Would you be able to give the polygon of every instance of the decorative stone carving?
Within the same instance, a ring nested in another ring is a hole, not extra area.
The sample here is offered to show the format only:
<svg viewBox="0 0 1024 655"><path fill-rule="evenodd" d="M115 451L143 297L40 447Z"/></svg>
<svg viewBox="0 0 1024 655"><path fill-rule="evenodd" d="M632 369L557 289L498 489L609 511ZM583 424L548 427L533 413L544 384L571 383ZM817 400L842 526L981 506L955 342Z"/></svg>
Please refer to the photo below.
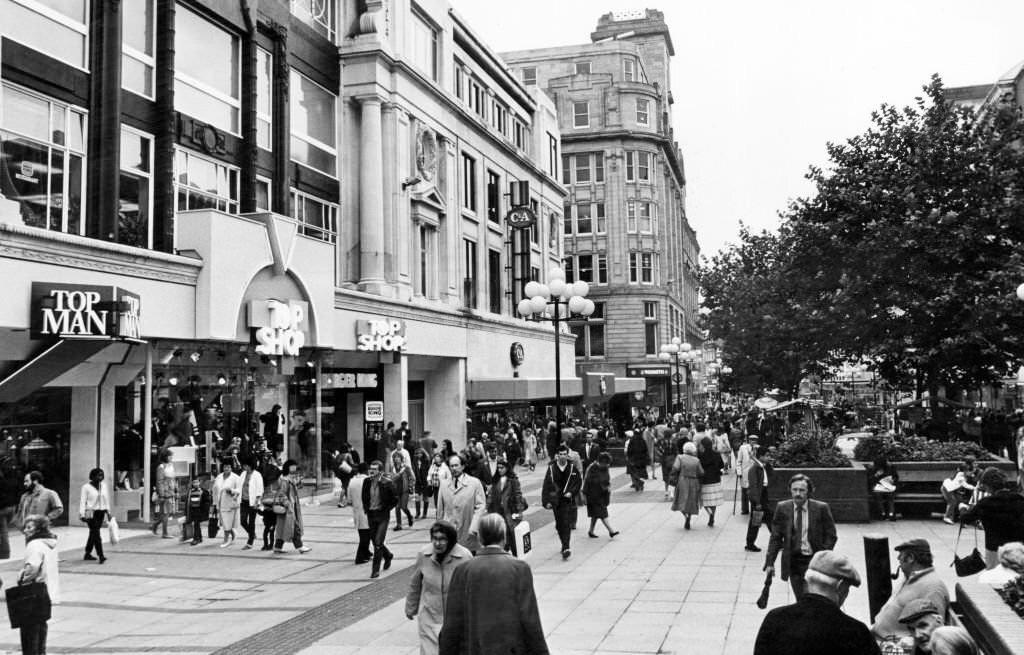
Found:
<svg viewBox="0 0 1024 655"><path fill-rule="evenodd" d="M437 170L438 149L437 138L433 130L420 123L417 125L416 144L416 166L420 177L425 181L434 181Z"/></svg>
<svg viewBox="0 0 1024 655"><path fill-rule="evenodd" d="M366 10L359 16L359 34L388 34L388 19L386 3L382 0L366 0Z"/></svg>

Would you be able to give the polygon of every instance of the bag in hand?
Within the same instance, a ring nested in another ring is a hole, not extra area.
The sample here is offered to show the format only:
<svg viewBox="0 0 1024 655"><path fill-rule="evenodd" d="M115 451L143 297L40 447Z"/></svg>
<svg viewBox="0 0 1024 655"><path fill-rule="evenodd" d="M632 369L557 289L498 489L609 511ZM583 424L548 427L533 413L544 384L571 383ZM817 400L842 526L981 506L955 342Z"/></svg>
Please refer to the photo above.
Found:
<svg viewBox="0 0 1024 655"><path fill-rule="evenodd" d="M219 525L218 518L215 516L211 516L208 523L208 538L212 539L216 537L218 533Z"/></svg>
<svg viewBox="0 0 1024 655"><path fill-rule="evenodd" d="M109 541L111 545L116 545L120 542L119 527L117 520L111 515L108 520L108 527Z"/></svg>
<svg viewBox="0 0 1024 655"><path fill-rule="evenodd" d="M954 549L954 559L952 564L958 577L966 577L982 572L986 567L986 563L977 546L977 528L974 529L975 541L975 546L972 552L967 556L963 558L956 555L958 548L960 538L963 528L963 524L960 525Z"/></svg>
<svg viewBox="0 0 1024 655"><path fill-rule="evenodd" d="M5 590L7 607L10 621L12 628L19 628L25 625L30 625L47 621L51 618L51 603L46 584L41 582L34 582L29 584L10 587Z"/></svg>
<svg viewBox="0 0 1024 655"><path fill-rule="evenodd" d="M762 526L764 519L764 510L751 510L750 526Z"/></svg>

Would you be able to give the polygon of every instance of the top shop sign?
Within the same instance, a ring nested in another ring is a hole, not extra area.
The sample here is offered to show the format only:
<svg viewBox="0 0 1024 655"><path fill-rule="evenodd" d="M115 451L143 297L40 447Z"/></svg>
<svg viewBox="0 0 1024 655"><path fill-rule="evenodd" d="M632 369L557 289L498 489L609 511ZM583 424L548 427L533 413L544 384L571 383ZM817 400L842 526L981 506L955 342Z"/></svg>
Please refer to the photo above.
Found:
<svg viewBox="0 0 1024 655"><path fill-rule="evenodd" d="M358 351L381 352L401 352L405 350L406 342L405 321L394 319L356 320L356 347Z"/></svg>
<svg viewBox="0 0 1024 655"><path fill-rule="evenodd" d="M126 290L112 286L32 282L30 334L33 339L59 338L84 338L141 341L141 296Z"/></svg>

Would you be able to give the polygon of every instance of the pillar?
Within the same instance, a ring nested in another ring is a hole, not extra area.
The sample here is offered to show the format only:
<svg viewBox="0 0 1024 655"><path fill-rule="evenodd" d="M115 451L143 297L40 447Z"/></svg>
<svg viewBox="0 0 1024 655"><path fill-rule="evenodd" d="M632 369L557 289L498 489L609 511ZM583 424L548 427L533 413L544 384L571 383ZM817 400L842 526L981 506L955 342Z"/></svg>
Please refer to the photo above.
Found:
<svg viewBox="0 0 1024 655"><path fill-rule="evenodd" d="M78 519L78 506L81 488L88 480L88 474L91 469L97 467L103 468L112 503L114 479L113 465L115 424L114 419L114 387L111 383L92 387L72 387L69 471L69 501L65 511L71 525L85 525Z"/></svg>
<svg viewBox="0 0 1024 655"><path fill-rule="evenodd" d="M360 275L359 290L384 296L387 289L384 278L384 241L383 154L382 131L382 100L374 95L361 99L361 119L359 164L360 170L359 187Z"/></svg>
<svg viewBox="0 0 1024 655"><path fill-rule="evenodd" d="M466 446L466 413L465 360L452 358L443 360L428 373L425 384L424 413L424 428L431 431L433 436L439 443L443 439L451 439L456 451Z"/></svg>
<svg viewBox="0 0 1024 655"><path fill-rule="evenodd" d="M396 427L404 420L408 420L408 358L403 355L396 364L382 364L384 391L384 405L385 425L389 422L394 422Z"/></svg>
<svg viewBox="0 0 1024 655"><path fill-rule="evenodd" d="M121 92L121 2L112 0L91 3L94 12L90 22L91 33L94 42L90 58L92 73L90 77L90 102L87 140L90 157L87 169L86 220L86 235L106 241L118 241L118 223Z"/></svg>

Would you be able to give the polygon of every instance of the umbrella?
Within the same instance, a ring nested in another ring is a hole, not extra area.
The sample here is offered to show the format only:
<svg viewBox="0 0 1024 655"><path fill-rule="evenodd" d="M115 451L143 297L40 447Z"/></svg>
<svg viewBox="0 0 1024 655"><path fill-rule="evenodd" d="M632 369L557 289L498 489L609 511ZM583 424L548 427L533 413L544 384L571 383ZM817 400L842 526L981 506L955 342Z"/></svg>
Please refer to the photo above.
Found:
<svg viewBox="0 0 1024 655"><path fill-rule="evenodd" d="M756 602L757 607L760 609L766 609L774 573L774 569L769 569L766 575L763 589L760 596Z"/></svg>
<svg viewBox="0 0 1024 655"><path fill-rule="evenodd" d="M778 404L778 401L770 397L766 396L758 399L754 402L755 407L759 409L766 410L770 409L774 407Z"/></svg>

